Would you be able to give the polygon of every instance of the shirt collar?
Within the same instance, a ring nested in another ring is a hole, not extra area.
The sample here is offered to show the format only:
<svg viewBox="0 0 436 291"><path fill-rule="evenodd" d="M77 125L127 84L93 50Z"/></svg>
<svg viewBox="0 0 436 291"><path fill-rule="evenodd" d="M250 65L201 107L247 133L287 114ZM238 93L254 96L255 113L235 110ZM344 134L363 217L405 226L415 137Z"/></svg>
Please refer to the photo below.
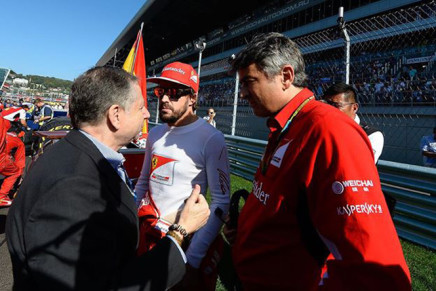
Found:
<svg viewBox="0 0 436 291"><path fill-rule="evenodd" d="M360 119L358 115L356 113L354 120L356 123L360 125Z"/></svg>
<svg viewBox="0 0 436 291"><path fill-rule="evenodd" d="M300 104L306 99L315 95L309 89L304 88L288 102L275 116L268 119L267 124L271 132L274 132L278 130L283 128L293 112L297 109Z"/></svg>
<svg viewBox="0 0 436 291"><path fill-rule="evenodd" d="M121 165L122 165L125 160L124 156L122 154L115 151L106 145L101 142L91 135L82 130L78 130L84 135L93 142L93 143L102 154L104 158L108 161L115 170Z"/></svg>

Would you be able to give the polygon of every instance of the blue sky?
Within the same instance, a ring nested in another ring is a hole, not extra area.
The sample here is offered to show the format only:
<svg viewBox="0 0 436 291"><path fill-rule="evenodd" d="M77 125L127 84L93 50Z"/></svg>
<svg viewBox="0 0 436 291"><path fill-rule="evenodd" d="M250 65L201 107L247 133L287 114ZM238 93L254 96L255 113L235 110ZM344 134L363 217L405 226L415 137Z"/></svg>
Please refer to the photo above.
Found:
<svg viewBox="0 0 436 291"><path fill-rule="evenodd" d="M1 12L0 67L11 69L18 73L54 77L62 79L72 80L95 64L118 36L147 0L10 0L0 2Z"/></svg>

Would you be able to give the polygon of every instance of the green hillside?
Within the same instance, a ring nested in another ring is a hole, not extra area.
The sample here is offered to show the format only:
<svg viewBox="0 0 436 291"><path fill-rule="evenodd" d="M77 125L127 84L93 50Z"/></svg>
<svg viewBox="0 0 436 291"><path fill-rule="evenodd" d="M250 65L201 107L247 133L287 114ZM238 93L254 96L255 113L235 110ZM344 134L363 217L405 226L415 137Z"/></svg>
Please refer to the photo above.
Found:
<svg viewBox="0 0 436 291"><path fill-rule="evenodd" d="M11 74L16 74L14 75L18 78L23 78L29 80L29 83L32 84L41 85L42 87L46 89L55 88L61 88L63 92L64 91L69 91L73 82L68 80L59 79L59 78L43 76L35 75L24 75L16 73L11 70Z"/></svg>

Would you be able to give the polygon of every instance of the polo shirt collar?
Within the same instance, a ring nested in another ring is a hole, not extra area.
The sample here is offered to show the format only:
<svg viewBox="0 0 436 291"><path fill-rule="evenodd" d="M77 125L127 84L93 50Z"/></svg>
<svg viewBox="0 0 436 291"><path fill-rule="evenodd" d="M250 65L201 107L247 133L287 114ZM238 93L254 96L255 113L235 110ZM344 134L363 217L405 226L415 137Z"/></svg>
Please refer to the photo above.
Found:
<svg viewBox="0 0 436 291"><path fill-rule="evenodd" d="M281 130L285 125L293 113L304 100L315 95L309 89L304 88L288 102L275 116L268 119L267 124L271 132L275 132L279 129Z"/></svg>

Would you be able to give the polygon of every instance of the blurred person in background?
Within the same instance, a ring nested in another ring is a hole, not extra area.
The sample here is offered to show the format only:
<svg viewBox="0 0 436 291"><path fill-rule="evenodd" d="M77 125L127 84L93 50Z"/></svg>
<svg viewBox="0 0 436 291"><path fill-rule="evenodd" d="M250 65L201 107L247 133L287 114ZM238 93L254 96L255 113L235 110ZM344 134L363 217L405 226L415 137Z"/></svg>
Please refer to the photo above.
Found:
<svg viewBox="0 0 436 291"><path fill-rule="evenodd" d="M328 88L324 94L323 98L327 104L331 105L336 108L343 112L361 126L367 135L370 141L374 156L375 164L377 162L383 150L384 144L384 137L382 132L378 129L372 126L362 123L361 122L357 112L359 108L357 93L355 89L351 86L344 83L336 83Z"/></svg>
<svg viewBox="0 0 436 291"><path fill-rule="evenodd" d="M425 136L422 137L421 142L420 148L422 153L424 166L429 167L436 168L436 127L434 127L433 130L433 135Z"/></svg>
<svg viewBox="0 0 436 291"><path fill-rule="evenodd" d="M22 127L27 128L26 116L26 112L24 108L17 106L13 106L8 108L7 108L2 111L1 114L4 118L12 123L19 123Z"/></svg>
<svg viewBox="0 0 436 291"><path fill-rule="evenodd" d="M54 112L52 108L49 105L45 104L44 100L37 98L34 102L35 107L33 113L33 117L34 123L38 124L40 129L43 125L54 117Z"/></svg>
<svg viewBox="0 0 436 291"><path fill-rule="evenodd" d="M12 160L19 170L19 175L16 179L14 183L13 187L9 193L10 198L15 198L18 189L21 183L25 168L26 164L25 155L26 151L25 150L25 146L23 140L24 132L17 128L14 129L10 128L7 133L6 140L6 151Z"/></svg>
<svg viewBox="0 0 436 291"><path fill-rule="evenodd" d="M4 108L8 108L13 106L13 105L10 99L6 99L6 100L3 105L4 105Z"/></svg>
<svg viewBox="0 0 436 291"><path fill-rule="evenodd" d="M7 207L12 204L12 200L10 199L9 195L19 177L21 176L23 167L19 166L14 159L15 155L11 155L12 145L11 136L7 132L10 127L10 122L2 117L0 115L0 175L4 176L3 182L0 188L0 207ZM8 145L8 139L10 140ZM22 162L21 158L19 161Z"/></svg>
<svg viewBox="0 0 436 291"><path fill-rule="evenodd" d="M214 118L215 118L216 114L215 110L213 109L215 108L209 108L207 112L208 115L203 117L203 119L204 119L211 125L216 128L216 122Z"/></svg>

